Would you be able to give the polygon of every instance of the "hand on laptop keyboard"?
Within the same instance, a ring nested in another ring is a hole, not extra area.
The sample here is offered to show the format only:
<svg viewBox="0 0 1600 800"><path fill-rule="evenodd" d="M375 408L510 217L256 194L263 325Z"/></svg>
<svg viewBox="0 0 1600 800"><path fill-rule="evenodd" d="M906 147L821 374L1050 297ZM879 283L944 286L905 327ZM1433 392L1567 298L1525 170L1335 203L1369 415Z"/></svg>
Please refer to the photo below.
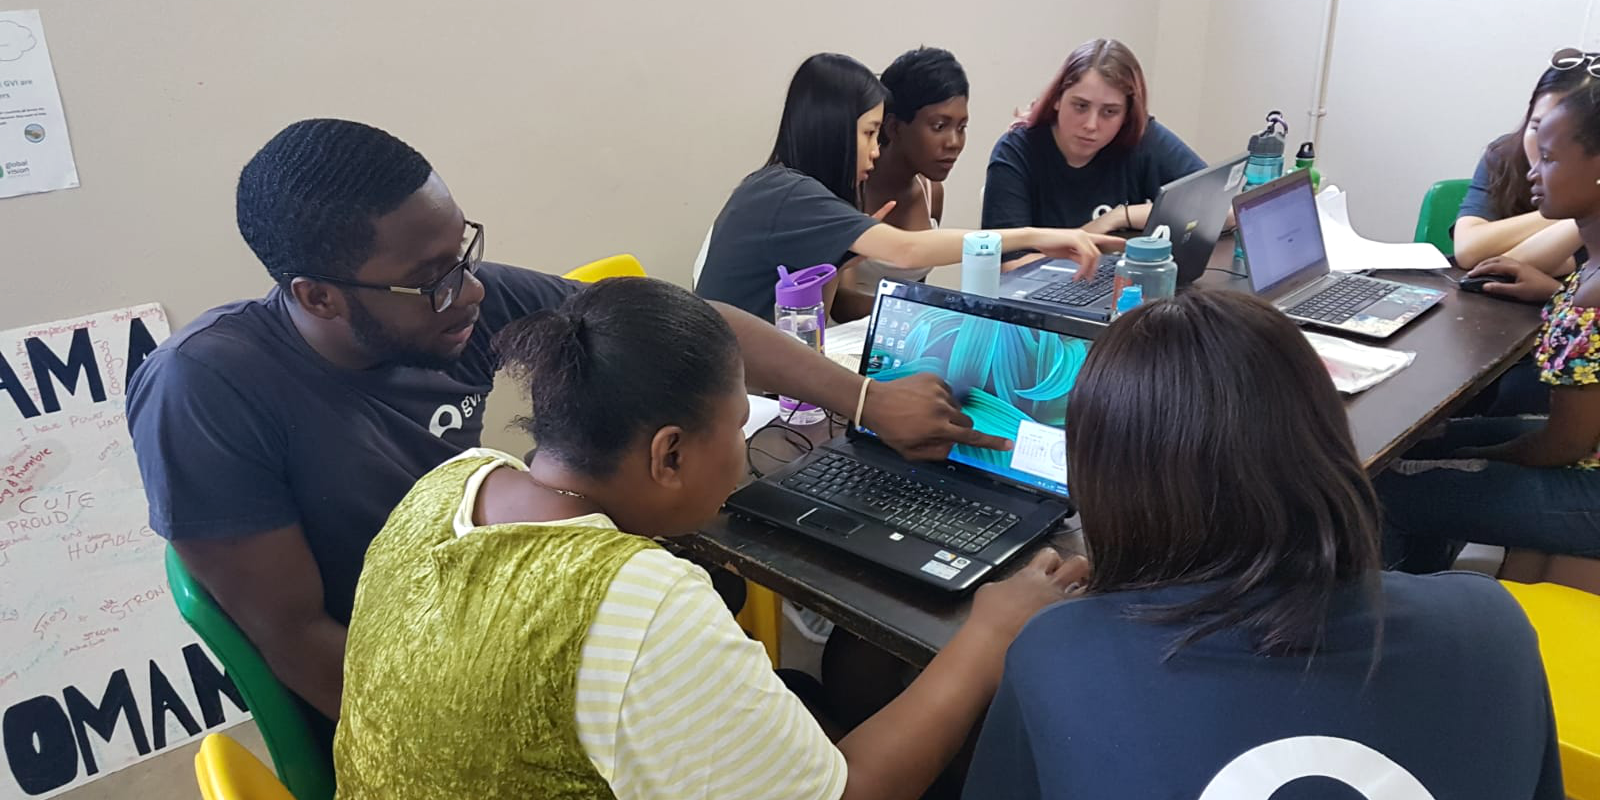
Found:
<svg viewBox="0 0 1600 800"><path fill-rule="evenodd" d="M930 373L921 373L896 380L872 383L867 393L862 423L908 460L940 461L947 457L954 444L965 444L994 450L1010 450L1013 443L1009 440L975 431L971 418L962 412L949 387L938 377Z"/></svg>
<svg viewBox="0 0 1600 800"><path fill-rule="evenodd" d="M1015 575L1007 579L981 586L975 594L969 625L980 625L1004 637L1004 642L1009 643L1036 612L1081 591L1081 586L1090 576L1090 564L1082 555L1064 559L1052 548L1046 547Z"/></svg>
<svg viewBox="0 0 1600 800"><path fill-rule="evenodd" d="M1101 234L1092 234L1079 229L1041 229L1035 244L1036 249L1052 257L1076 261L1080 266L1073 280L1091 280L1097 271L1101 251L1118 252L1124 248L1126 242L1119 237Z"/></svg>

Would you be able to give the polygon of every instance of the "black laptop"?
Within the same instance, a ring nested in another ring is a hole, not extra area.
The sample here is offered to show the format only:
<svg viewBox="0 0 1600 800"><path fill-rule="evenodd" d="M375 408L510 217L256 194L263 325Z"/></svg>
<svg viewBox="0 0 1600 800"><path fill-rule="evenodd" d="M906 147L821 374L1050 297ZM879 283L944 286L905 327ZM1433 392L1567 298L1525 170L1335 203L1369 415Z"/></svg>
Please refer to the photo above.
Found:
<svg viewBox="0 0 1600 800"><path fill-rule="evenodd" d="M1246 155L1242 154L1165 185L1153 205L1143 235L1167 239L1172 243L1174 259L1178 267L1177 284L1185 286L1203 275L1222 232L1231 199L1242 186ZM1045 259L1001 276L1001 296L1015 301L1040 305L1056 313L1064 313L1097 321L1109 321L1115 266L1119 254L1103 255L1094 278L1079 282L1072 281L1080 265L1068 259Z"/></svg>
<svg viewBox="0 0 1600 800"><path fill-rule="evenodd" d="M1388 338L1439 302L1445 294L1440 290L1358 275L1332 272L1328 261L1315 199L1308 172L1301 169L1233 199L1238 225L1238 234L1244 246L1252 290L1299 323L1376 339ZM1381 269L1382 263L1367 265Z"/></svg>
<svg viewBox="0 0 1600 800"><path fill-rule="evenodd" d="M1015 441L1010 453L958 445L944 462L914 463L902 458L867 429L856 429L823 445L804 458L741 489L726 502L730 511L788 529L850 552L939 589L956 592L972 589L986 574L1053 529L1073 511L1068 495L1064 424L1068 394L1101 325L937 287L886 281L881 282L859 372L881 382L933 371L949 384L978 430Z"/></svg>

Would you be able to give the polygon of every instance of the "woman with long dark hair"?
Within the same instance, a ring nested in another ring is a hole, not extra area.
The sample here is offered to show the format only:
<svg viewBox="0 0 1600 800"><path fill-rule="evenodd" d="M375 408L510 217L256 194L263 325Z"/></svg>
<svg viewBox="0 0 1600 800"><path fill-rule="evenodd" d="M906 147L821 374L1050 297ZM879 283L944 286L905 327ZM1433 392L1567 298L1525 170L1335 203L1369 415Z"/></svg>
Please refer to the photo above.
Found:
<svg viewBox="0 0 1600 800"><path fill-rule="evenodd" d="M778 265L802 269L821 263L843 265L852 254L908 268L931 267L960 261L964 230L903 230L863 211L860 190L878 156L887 90L868 68L849 56L826 53L809 57L798 69L788 90L775 145L766 165L742 180L715 220L695 290L703 297L724 302L771 319ZM1100 247L1121 248L1115 237L1098 237L1075 229L1053 230L1021 226L998 231L1006 248L1038 250L1057 257L1074 259L1094 270Z"/></svg>
<svg viewBox="0 0 1600 800"><path fill-rule="evenodd" d="M1423 577L1380 571L1377 502L1351 439L1342 403L1320 359L1292 322L1264 301L1244 294L1202 290L1143 305L1113 323L1091 348L1068 404L1067 443L1070 479L1093 569L1084 597L1056 604L1032 619L1008 651L1005 676L984 724L966 788L972 798L1182 798L1355 797L1557 800L1562 795L1557 740L1535 634L1513 598L1490 577L1463 572Z"/></svg>
<svg viewBox="0 0 1600 800"><path fill-rule="evenodd" d="M1547 68L1536 83L1522 123L1488 145L1476 168L1469 190L1461 205L1453 234L1457 264L1469 270L1492 259L1503 258L1527 264L1555 277L1564 276L1577 269L1580 259L1574 255L1582 246L1576 224L1570 220L1553 220L1541 216L1533 204L1528 173L1536 155L1535 138L1540 121L1567 93L1591 80L1584 63L1564 63Z"/></svg>
<svg viewBox="0 0 1600 800"><path fill-rule="evenodd" d="M1119 229L1142 229L1147 222L1150 206L1164 184L1205 168L1205 162L1175 134L1149 115L1145 76L1134 53L1117 39L1094 39L1072 51L1038 98L1022 113L1015 125L998 140L991 154L983 201L982 223L985 228L1037 225L1083 228L1093 233L1107 233ZM1110 209L1097 218L1094 211L1103 207Z"/></svg>

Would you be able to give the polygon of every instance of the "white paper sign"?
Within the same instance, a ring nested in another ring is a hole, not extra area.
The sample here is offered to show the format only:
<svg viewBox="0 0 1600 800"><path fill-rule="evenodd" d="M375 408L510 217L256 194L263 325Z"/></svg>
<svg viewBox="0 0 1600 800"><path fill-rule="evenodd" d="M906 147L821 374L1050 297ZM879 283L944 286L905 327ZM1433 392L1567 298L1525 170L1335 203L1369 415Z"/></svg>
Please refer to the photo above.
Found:
<svg viewBox="0 0 1600 800"><path fill-rule="evenodd" d="M50 797L194 738L205 731L247 719L236 691L178 613L164 576L164 542L147 526L147 505L124 417L127 376L169 332L162 308L150 304L81 318L0 332L0 798Z"/></svg>
<svg viewBox="0 0 1600 800"><path fill-rule="evenodd" d="M79 183L63 108L46 42L40 14L37 10L0 11L0 198L78 187Z"/></svg>

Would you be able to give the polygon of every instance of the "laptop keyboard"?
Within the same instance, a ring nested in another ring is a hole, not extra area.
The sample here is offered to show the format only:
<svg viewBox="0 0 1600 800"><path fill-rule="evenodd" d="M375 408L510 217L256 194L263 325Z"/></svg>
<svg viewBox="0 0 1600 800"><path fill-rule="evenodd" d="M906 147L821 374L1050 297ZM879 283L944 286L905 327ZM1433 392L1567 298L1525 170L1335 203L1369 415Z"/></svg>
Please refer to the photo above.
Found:
<svg viewBox="0 0 1600 800"><path fill-rule="evenodd" d="M1394 286L1390 283L1352 275L1341 275L1328 287L1286 310L1289 315L1334 324L1347 322L1367 307L1393 290Z"/></svg>
<svg viewBox="0 0 1600 800"><path fill-rule="evenodd" d="M1029 299L1077 307L1086 306L1106 296L1112 291L1115 271L1102 264L1095 277L1082 282L1066 281L1050 284L1026 295Z"/></svg>
<svg viewBox="0 0 1600 800"><path fill-rule="evenodd" d="M977 553L1018 522L1016 515L929 485L888 472L836 453L829 454L782 481L782 485L803 494L853 511L894 529L956 551Z"/></svg>

